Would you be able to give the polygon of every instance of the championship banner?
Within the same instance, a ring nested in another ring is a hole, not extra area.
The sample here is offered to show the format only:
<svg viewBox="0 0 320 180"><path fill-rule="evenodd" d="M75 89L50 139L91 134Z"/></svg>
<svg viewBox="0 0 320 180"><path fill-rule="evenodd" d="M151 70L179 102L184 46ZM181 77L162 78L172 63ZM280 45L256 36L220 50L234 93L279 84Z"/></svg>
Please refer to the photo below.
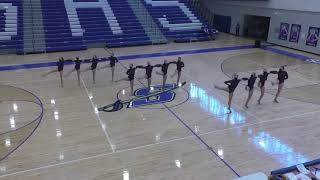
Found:
<svg viewBox="0 0 320 180"><path fill-rule="evenodd" d="M279 35L279 39L283 40L287 40L288 39L289 31L289 26L291 26L287 23L281 23Z"/></svg>
<svg viewBox="0 0 320 180"><path fill-rule="evenodd" d="M312 46L316 47L318 42L319 36L319 34L320 28L314 27L310 27L309 30L308 37L307 35L306 45L311 46Z"/></svg>
<svg viewBox="0 0 320 180"><path fill-rule="evenodd" d="M301 29L301 25L296 24L292 24L291 28L289 41L291 42L298 43L300 35Z"/></svg>

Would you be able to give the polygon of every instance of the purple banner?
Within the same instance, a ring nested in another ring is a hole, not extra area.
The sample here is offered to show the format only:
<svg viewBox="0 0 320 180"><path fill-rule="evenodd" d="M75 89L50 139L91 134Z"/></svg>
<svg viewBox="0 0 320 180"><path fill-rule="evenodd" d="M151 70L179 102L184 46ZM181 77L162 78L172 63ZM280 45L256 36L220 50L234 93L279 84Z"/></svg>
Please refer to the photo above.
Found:
<svg viewBox="0 0 320 180"><path fill-rule="evenodd" d="M287 23L281 23L279 35L279 39L283 40L287 40L288 39L289 31L289 26L291 26Z"/></svg>
<svg viewBox="0 0 320 180"><path fill-rule="evenodd" d="M292 42L298 43L300 35L301 27L301 25L296 24L292 24L291 28L289 41Z"/></svg>
<svg viewBox="0 0 320 180"><path fill-rule="evenodd" d="M310 27L309 30L308 37L307 35L306 45L311 46L312 46L316 47L318 42L319 36L319 34L320 28L314 27Z"/></svg>

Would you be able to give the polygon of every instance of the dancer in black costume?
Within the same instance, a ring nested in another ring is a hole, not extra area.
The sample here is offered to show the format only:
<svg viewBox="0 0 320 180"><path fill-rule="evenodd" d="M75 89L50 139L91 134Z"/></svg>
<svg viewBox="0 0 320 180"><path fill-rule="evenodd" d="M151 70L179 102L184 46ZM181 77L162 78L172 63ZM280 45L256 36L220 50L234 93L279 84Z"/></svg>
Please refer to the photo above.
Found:
<svg viewBox="0 0 320 180"><path fill-rule="evenodd" d="M258 85L260 88L261 94L258 100L258 104L261 104L261 101L264 95L265 91L265 82L267 81L269 73L267 70L268 69L264 69L262 74L258 75L259 79L260 79Z"/></svg>
<svg viewBox="0 0 320 180"><path fill-rule="evenodd" d="M78 58L80 57L76 57L76 60L74 61L75 65L73 70L72 70L68 73L66 74L66 78L68 75L69 77L71 73L75 71L77 72L78 84L79 87L80 85L80 67L82 62L83 61Z"/></svg>
<svg viewBox="0 0 320 180"><path fill-rule="evenodd" d="M117 82L125 80L125 81L129 81L130 83L131 95L133 95L134 80L135 76L135 72L137 68L138 67L133 67L133 64L130 64L130 66L126 73L127 74L127 78L125 78L115 81Z"/></svg>
<svg viewBox="0 0 320 180"><path fill-rule="evenodd" d="M254 85L257 78L256 73L253 72L250 77L251 78L242 78L243 80L247 80L248 82L247 87L246 85L246 90L248 90L248 97L245 104L245 107L248 108L248 104L251 99L254 92Z"/></svg>
<svg viewBox="0 0 320 180"><path fill-rule="evenodd" d="M147 84L149 84L147 86L149 90L150 90L152 78L152 72L154 67L161 67L161 65L156 65L152 66L150 62L147 62L147 66L138 66L135 68L141 68L146 70L145 75L143 78L148 79L147 80ZM141 79L142 79L142 78L138 78Z"/></svg>
<svg viewBox="0 0 320 180"><path fill-rule="evenodd" d="M165 87L167 78L167 74L168 68L170 64L175 63L173 62L169 62L168 64L167 60L164 60L163 64L157 65L155 66L161 66L161 72L156 72L156 74L164 76L163 77L163 86L162 88L164 91Z"/></svg>
<svg viewBox="0 0 320 180"><path fill-rule="evenodd" d="M102 69L110 67L111 68L112 76L112 82L114 81L114 77L115 67L116 63L120 61L117 59L118 58L114 56L114 54L113 52L109 58L108 57L109 64L108 64L105 66L99 69L99 70Z"/></svg>
<svg viewBox="0 0 320 180"><path fill-rule="evenodd" d="M64 86L63 81L63 73L64 65L65 61L63 57L60 57L58 62L56 63L57 69L50 71L42 75L44 77L49 75L50 74L57 72L59 72L60 78L60 83L62 88Z"/></svg>
<svg viewBox="0 0 320 180"><path fill-rule="evenodd" d="M96 77L95 79L96 75L96 71L99 60L96 55L94 55L91 61L91 67L88 68L82 71L83 72L85 72L91 70L93 75L93 84L97 83L96 82Z"/></svg>
<svg viewBox="0 0 320 180"><path fill-rule="evenodd" d="M178 75L177 80L177 85L179 85L180 80L181 76L181 72L183 67L184 67L184 62L182 62L181 57L178 57L178 58L177 62L171 62L177 65L177 68L175 72L171 77L176 76L174 75Z"/></svg>
<svg viewBox="0 0 320 180"><path fill-rule="evenodd" d="M278 80L275 82L271 82L272 86L278 84L278 89L276 94L274 100L275 103L279 103L278 100L277 100L282 90L284 85L284 81L288 79L288 74L285 70L285 67L283 66L281 66L279 70L280 71L271 71L270 73L279 75L278 76Z"/></svg>
<svg viewBox="0 0 320 180"><path fill-rule="evenodd" d="M232 101L233 97L233 94L238 85L241 80L242 79L238 79L238 75L237 74L233 74L233 79L228 81L223 82L227 85L227 87L223 87L215 85L215 88L221 90L225 91L229 93L228 103L228 107L229 113L232 113L231 108Z"/></svg>

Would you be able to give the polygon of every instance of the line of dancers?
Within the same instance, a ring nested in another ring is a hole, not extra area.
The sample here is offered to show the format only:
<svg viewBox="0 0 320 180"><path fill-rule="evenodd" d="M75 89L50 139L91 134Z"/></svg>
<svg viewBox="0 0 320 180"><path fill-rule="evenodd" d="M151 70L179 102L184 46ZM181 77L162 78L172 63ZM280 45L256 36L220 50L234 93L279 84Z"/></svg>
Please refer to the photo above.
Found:
<svg viewBox="0 0 320 180"><path fill-rule="evenodd" d="M54 73L59 72L60 78L60 82L62 88L64 85L63 78L70 76L73 72L77 72L78 84L80 87L80 73L92 70L93 80L94 85L96 81L96 70L107 69L105 68L110 68L112 73L112 82L114 82L114 76L115 69L116 63L120 61L115 57L113 52L109 58L99 58L95 56L90 60L85 60L85 62L91 62L91 66L81 71L80 69L83 61L78 57L74 60L65 60L62 56L56 64L57 68L42 75L45 77L50 74ZM177 85L178 85L181 77L181 73L183 66L184 68L184 64L182 61L180 56L177 61L168 62L167 60L164 60L163 64L159 64L153 65L148 61L146 66L141 66L141 65L134 67L132 63L126 73L128 77L115 81L118 82L123 80L130 81L131 95L133 95L133 89L136 69L145 69L145 76L137 79L147 79L148 88L150 89L151 85L153 68L158 67L162 69L155 74L163 76L163 85L162 89L164 89L166 84L167 79L167 75L168 69L170 64L176 64L176 71L171 77L177 76ZM64 75L64 64L75 64L74 69L73 69ZM99 62L103 62L105 61L110 63L100 68L97 68Z"/></svg>
<svg viewBox="0 0 320 180"><path fill-rule="evenodd" d="M60 78L60 82L62 88L64 85L63 81L64 77L70 76L73 72L77 72L78 84L80 87L80 74L83 72L92 71L93 78L93 82L95 85L96 81L96 70L107 69L105 68L110 68L112 73L112 81L114 81L114 76L115 66L118 61L118 60L114 55L113 53L109 58L99 58L95 55L91 60L85 60L85 62L90 62L91 66L81 71L80 68L83 61L78 56L74 61L72 60L64 60L64 58L63 57L59 58L59 60L56 64L57 68L42 75L44 76L44 77L50 74L54 73L59 72ZM74 63L74 69L73 69L64 75L64 65L67 64L71 64ZM103 62L105 61L110 63L102 67L97 69L98 64L99 62Z"/></svg>
<svg viewBox="0 0 320 180"><path fill-rule="evenodd" d="M285 70L285 66L281 66L279 70L277 71L272 71L268 72L265 68L262 74L258 75L258 77L257 77L255 72L252 73L249 78L239 78L237 74L233 74L232 80L227 81L223 82L228 86L224 87L216 85L215 84L215 88L221 90L225 91L229 93L228 103L228 107L229 113L232 113L231 108L232 100L234 92L236 89L240 81L247 81L246 90L248 91L248 95L247 99L245 103L245 107L248 108L248 104L250 101L253 95L254 91L254 86L257 78L260 78L259 79L258 86L260 89L261 93L259 99L257 100L258 104L260 104L265 92L265 82L267 81L269 74L277 74L278 76L277 81L273 81L271 82L272 86L277 85L278 85L277 93L276 94L273 102L278 103L278 98L283 88L285 80L289 79L288 78L288 74Z"/></svg>
<svg viewBox="0 0 320 180"><path fill-rule="evenodd" d="M134 65L132 64L130 64L129 68L126 73L127 75L127 77L119 80L115 82L126 80L125 81L130 81L130 91L132 96L133 94L134 88L133 90L134 85L135 73L136 69L145 69L145 76L140 78L136 78L139 80L142 79L146 79L147 81L147 86L150 91L151 86L152 78L153 67L154 69L156 67L161 68L161 72L159 71L156 72L157 75L161 75L163 77L163 81L162 88L164 91L167 79L167 75L168 69L170 64L176 64L176 69L175 73L171 76L171 78L177 75L177 82L176 80L177 85L178 85L180 81L182 68L184 67L184 63L182 62L181 57L180 58L179 56L177 61L168 62L167 60L164 60L163 64L159 64L153 65L148 61L146 66L141 66L141 65L134 67Z"/></svg>

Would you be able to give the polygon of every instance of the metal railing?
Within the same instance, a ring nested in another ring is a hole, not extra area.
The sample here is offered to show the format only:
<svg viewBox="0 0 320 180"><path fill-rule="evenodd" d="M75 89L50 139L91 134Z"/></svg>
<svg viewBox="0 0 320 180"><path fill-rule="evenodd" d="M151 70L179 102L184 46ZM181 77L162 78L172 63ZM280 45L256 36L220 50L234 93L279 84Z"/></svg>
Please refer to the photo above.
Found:
<svg viewBox="0 0 320 180"><path fill-rule="evenodd" d="M212 27L214 26L214 13L207 7L208 6L201 1L199 0L188 0L187 2L191 4L203 18L207 21L209 26Z"/></svg>
<svg viewBox="0 0 320 180"><path fill-rule="evenodd" d="M161 43L162 40L166 40L163 38L165 38L160 29L156 23L151 15L150 16L148 9L147 11L147 7L145 7L142 1L143 0L137 0L135 1L139 11L138 12L146 19L144 19L147 24L146 23L148 29L149 33L151 33L155 38L156 36L156 42L152 42L152 44L157 44Z"/></svg>

